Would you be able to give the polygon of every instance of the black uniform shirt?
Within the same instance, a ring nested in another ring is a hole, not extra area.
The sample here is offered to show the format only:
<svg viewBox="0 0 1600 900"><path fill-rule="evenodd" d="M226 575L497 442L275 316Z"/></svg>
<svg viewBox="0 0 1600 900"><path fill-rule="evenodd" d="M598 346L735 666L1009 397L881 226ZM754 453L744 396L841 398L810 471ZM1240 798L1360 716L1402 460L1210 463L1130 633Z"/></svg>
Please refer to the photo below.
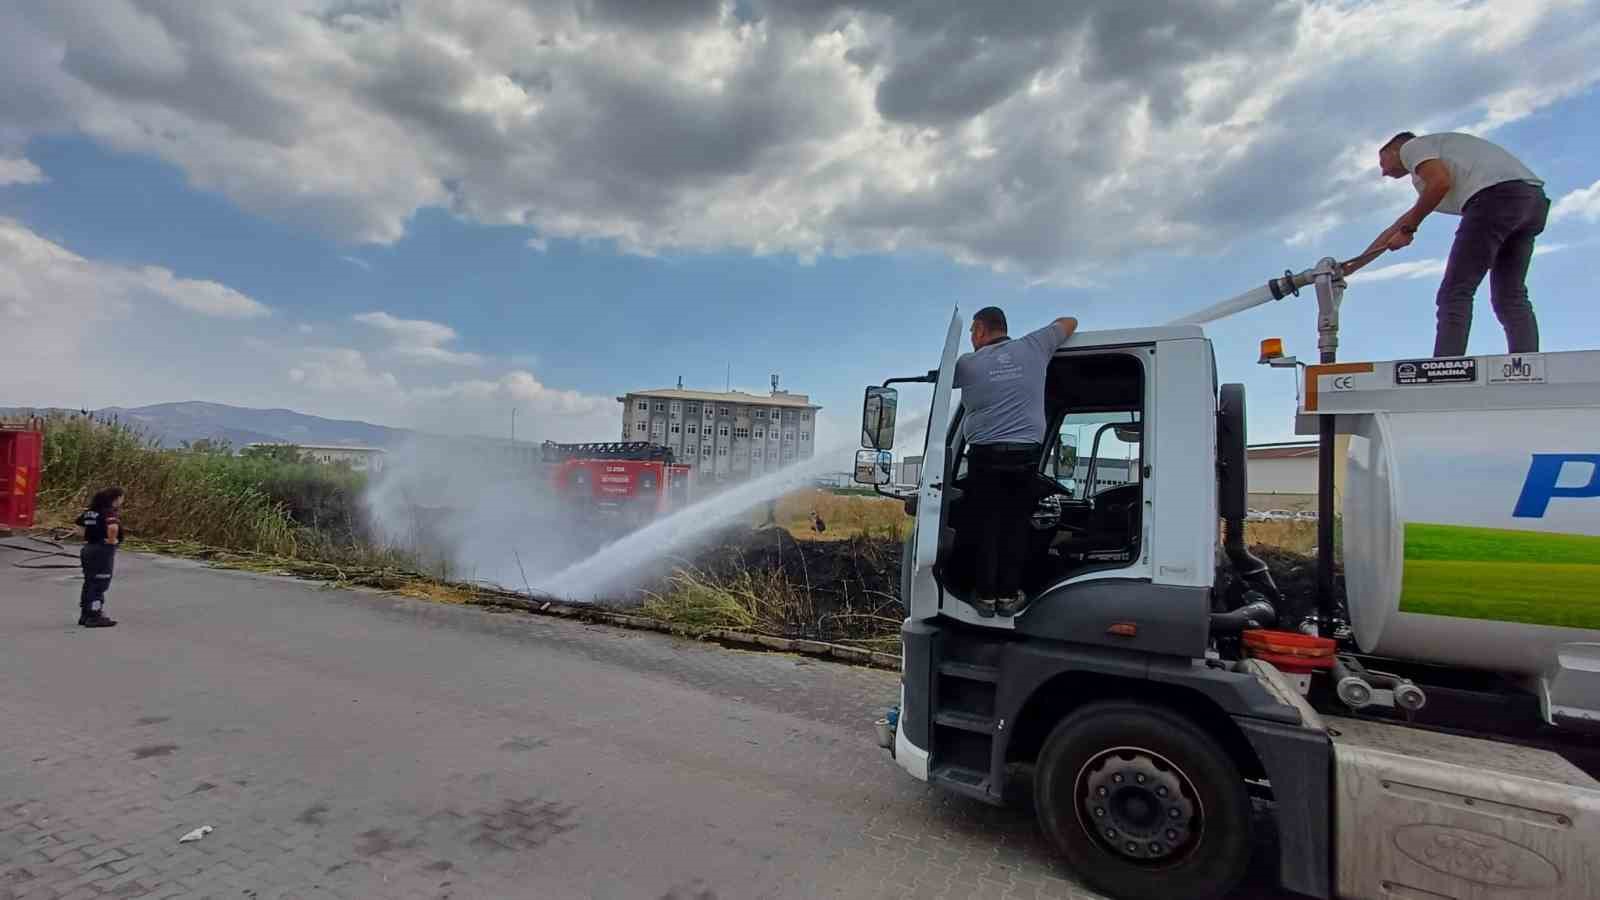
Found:
<svg viewBox="0 0 1600 900"><path fill-rule="evenodd" d="M93 510L87 510L77 519L76 524L85 529L84 539L87 543L96 544L105 543L107 539L109 526L119 522L118 513L114 510L103 513Z"/></svg>

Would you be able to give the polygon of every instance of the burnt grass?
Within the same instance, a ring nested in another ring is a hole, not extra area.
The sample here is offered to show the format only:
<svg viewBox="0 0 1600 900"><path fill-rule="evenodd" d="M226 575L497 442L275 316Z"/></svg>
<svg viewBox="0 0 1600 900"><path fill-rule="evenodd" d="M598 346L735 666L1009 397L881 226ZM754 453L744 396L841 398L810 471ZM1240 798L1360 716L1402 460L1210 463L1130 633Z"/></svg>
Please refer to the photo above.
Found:
<svg viewBox="0 0 1600 900"><path fill-rule="evenodd" d="M728 529L687 557L672 560L670 566L654 573L640 589L607 605L635 608L648 597L669 594L675 589L674 574L688 572L704 584L762 589L774 599L762 615L760 630L785 637L831 641L877 641L897 638L904 611L899 596L903 541L887 535L856 535L842 539L800 540L778 526L752 529L743 525ZM1279 627L1289 627L1314 608L1316 593L1316 556L1264 544L1253 544L1250 551L1266 562L1283 597ZM1219 568L1218 596L1228 597L1236 579L1226 563ZM1344 595L1342 570L1336 568L1336 597L1342 607Z"/></svg>
<svg viewBox="0 0 1600 900"><path fill-rule="evenodd" d="M784 637L832 641L864 641L897 638L904 613L898 597L902 547L901 539L885 535L855 535L841 539L799 540L782 527L750 528L742 525L725 531L687 557L673 560L671 569L657 572L639 590L615 602L619 606L634 606L652 595L665 595L674 591L674 574L686 573L709 585L763 589L772 601L764 606L761 629Z"/></svg>

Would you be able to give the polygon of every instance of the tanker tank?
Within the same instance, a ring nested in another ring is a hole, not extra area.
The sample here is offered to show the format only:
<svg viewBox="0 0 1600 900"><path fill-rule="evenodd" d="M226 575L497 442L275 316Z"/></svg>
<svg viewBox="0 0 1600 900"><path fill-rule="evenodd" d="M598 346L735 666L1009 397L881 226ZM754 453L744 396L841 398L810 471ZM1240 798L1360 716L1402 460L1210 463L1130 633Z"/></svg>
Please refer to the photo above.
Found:
<svg viewBox="0 0 1600 900"><path fill-rule="evenodd" d="M1343 548L1350 623L1356 642L1364 653L1512 674L1540 681L1548 709L1554 682L1565 678L1562 695L1581 694L1583 711L1600 709L1600 351L1309 366L1300 431L1315 427L1314 416L1335 414L1337 431L1350 435L1343 491Z"/></svg>

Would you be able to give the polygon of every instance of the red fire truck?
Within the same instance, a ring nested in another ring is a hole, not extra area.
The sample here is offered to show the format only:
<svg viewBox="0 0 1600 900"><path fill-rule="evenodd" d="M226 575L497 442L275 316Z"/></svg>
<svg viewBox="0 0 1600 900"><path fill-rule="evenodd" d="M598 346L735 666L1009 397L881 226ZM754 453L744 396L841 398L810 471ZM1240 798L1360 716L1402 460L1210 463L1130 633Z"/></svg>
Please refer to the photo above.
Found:
<svg viewBox="0 0 1600 900"><path fill-rule="evenodd" d="M645 442L560 443L546 441L541 446L543 461L550 465L550 483L556 494L580 512L619 516L630 525L640 524L683 507L689 502L691 466L675 462L671 449Z"/></svg>

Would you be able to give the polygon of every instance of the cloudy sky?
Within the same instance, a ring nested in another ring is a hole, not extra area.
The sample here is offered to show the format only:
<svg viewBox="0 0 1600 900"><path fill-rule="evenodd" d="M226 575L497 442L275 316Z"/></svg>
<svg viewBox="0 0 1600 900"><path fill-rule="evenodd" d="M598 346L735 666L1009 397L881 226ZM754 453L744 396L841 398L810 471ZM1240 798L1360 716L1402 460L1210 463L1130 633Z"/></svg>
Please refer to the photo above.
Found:
<svg viewBox="0 0 1600 900"><path fill-rule="evenodd" d="M1396 130L1473 130L1509 146L1544 178L1557 205L1530 280L1547 350L1600 347L1593 258L1600 245L1600 2L1204 0L1187 3L927 0L457 0L230 0L18 0L0 8L0 403L89 407L200 399L407 425L504 433L516 407L522 437L609 438L619 429L618 392L647 386L764 387L771 372L828 407L834 429L853 421L862 383L929 368L952 309L1002 304L1018 328L1073 313L1090 329L1156 324L1327 256L1352 257L1411 200L1411 187L1377 176L1375 146ZM1455 221L1430 218L1415 244L1352 283L1344 314L1343 358L1394 358L1431 349L1434 292ZM1287 301L1213 326L1223 378L1250 384L1255 438L1287 437L1294 390L1285 376L1253 367L1257 339L1281 334L1294 352L1314 353L1312 309ZM1485 295L1471 343L1474 353L1504 349Z"/></svg>

